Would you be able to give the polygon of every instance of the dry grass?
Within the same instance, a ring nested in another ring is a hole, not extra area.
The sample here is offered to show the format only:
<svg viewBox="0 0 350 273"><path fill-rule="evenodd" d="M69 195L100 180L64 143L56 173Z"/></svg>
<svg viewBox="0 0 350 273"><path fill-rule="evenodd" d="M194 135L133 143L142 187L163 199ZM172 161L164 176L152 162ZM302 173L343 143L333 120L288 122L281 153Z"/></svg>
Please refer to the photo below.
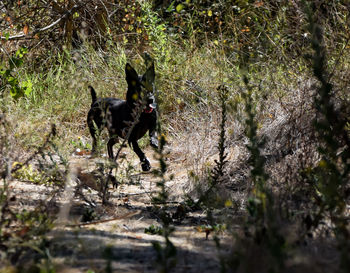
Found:
<svg viewBox="0 0 350 273"><path fill-rule="evenodd" d="M265 246L252 245L243 235L246 212L246 202L252 188L249 160L250 155L246 147L248 140L244 133L246 115L242 95L246 91L239 74L238 61L230 59L221 53L221 48L209 44L196 49L182 48L176 44L171 44L172 60L168 63L157 62L156 55L157 85L159 94L162 125L168 138L167 154L169 173L176 177L167 185L171 192L170 201L184 202L186 193L197 199L199 192L208 187L209 172L215 164L218 154L217 144L219 138L220 110L216 89L223 82L229 87L230 95L227 104L229 113L226 130L228 159L224 183L216 190L224 199L232 202L232 206L222 208L217 214L217 222L226 221L228 225L227 234L244 238L231 242L233 249L244 255L237 273L247 269L257 273L265 263L273 263L269 254L262 255L266 250ZM259 138L267 140L261 152L265 160L265 168L270 177L267 185L272 189L276 203L276 213L288 250L286 262L287 272L300 272L311 267L313 261L318 263L313 272L323 272L325 267L333 272L338 262L333 237L325 235L332 228L326 225L324 231L313 233L311 238L294 236L298 232L304 232L305 219L314 207L314 196L309 196L312 190L301 175L301 171L314 166L319 158L315 133L312 121L315 116L313 97L317 87L304 61L288 65L271 60L271 63L257 64L249 74L253 91ZM141 72L143 63L140 54L116 46L107 52L96 52L89 47L58 60L58 64L45 74L26 74L25 70L19 71L22 76L32 78L33 88L32 95L13 102L8 95L0 103L6 117L11 161L23 161L41 145L52 123L56 124L58 134L55 142L61 155L70 160L78 142L87 148L91 140L86 124L86 115L91 103L90 95L87 91L87 85L93 85L100 96L125 97L126 85L123 72L125 63L130 62ZM343 115L350 115L349 106L348 57L340 60L340 70L336 70L333 78L337 103L348 105ZM127 161L132 162L121 166L132 166L133 170L117 174L126 181L132 181L130 177L138 174L138 166L135 162L131 150L127 147ZM328 254L329 261L321 260L315 250ZM259 257L253 266L249 268L250 260ZM234 260L234 256L227 256L230 261ZM144 138L141 144L148 146ZM150 149L146 148L146 153L152 153ZM138 206L145 200L138 200ZM123 202L120 197L117 202Z"/></svg>

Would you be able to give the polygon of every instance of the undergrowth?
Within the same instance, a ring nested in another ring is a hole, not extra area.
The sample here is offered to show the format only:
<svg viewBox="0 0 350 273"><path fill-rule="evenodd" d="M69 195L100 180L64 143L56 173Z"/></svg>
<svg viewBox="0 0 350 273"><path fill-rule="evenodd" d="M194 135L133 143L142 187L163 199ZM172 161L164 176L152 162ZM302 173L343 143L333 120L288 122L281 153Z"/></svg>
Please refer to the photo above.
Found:
<svg viewBox="0 0 350 273"><path fill-rule="evenodd" d="M346 272L350 265L350 247L349 243L350 233L348 226L346 212L346 206L348 194L345 192L349 189L350 153L350 141L349 134L346 128L347 118L339 114L339 110L336 110L333 92L333 87L330 81L331 76L327 68L327 58L323 38L323 30L321 26L315 22L311 10L307 10L309 25L309 30L312 36L311 40L312 48L314 52L312 56L312 64L313 74L320 83L316 94L314 103L317 113L314 123L320 142L318 146L318 151L320 154L320 159L316 167L309 170L308 174L308 178L317 191L320 198L319 208L314 220L314 224L316 228L321 220L329 217L333 225L332 229L338 242L338 247L341 253L340 258L340 267L342 272ZM344 105L340 105L340 110L348 106Z"/></svg>
<svg viewBox="0 0 350 273"><path fill-rule="evenodd" d="M66 184L70 158L89 152L91 142L86 123L86 115L91 103L87 85L96 86L98 96L124 98L127 87L123 75L125 63L130 62L138 70L143 64L142 52L146 49L154 56L157 74L156 82L161 124L160 147L156 152L160 166L154 173L158 193L152 197L153 211L161 225L148 228L147 233L162 235L164 243L153 242L159 272L177 271L178 249L170 239L174 234L174 220L180 223L201 211L207 212L199 221L208 241L213 235L218 251L222 272L305 272L323 259L312 249L331 249L331 259L325 259L327 271L344 272L349 268L349 112L349 38L339 34L348 26L343 1L315 1L305 13L300 7L309 1L287 1L277 4L272 1L239 1L234 5L217 1L213 3L197 1L175 2L166 7L153 5L148 1L138 1L121 9L117 22L125 27L121 35L111 23L104 31L100 21L99 46L85 38L77 48L63 47L34 61L31 49L11 45L15 50L10 51L10 34L5 33L1 50L6 56L1 56L0 107L0 172L2 185L0 189L0 251L5 262L16 265L26 253L35 253L35 260L42 258L47 262L47 272L51 272L45 234L52 229L53 218L48 212L49 203L39 204L31 211L15 212L10 204L15 201L10 188L13 179L46 187L53 203ZM93 184L105 209L109 206L108 197L113 193L108 178L115 186L134 182L135 168L130 162L117 174L111 175L115 165L98 162L91 174L77 170L76 179L84 186ZM181 202L177 207L182 217L176 218L169 205L170 194L180 196ZM81 190L78 194L92 211L86 221L93 219L95 201L87 200ZM107 272L112 272L112 249L106 248ZM84 14L77 11L69 20L82 20ZM102 134L100 146L103 156L106 145ZM186 172L174 185L168 182ZM168 177L168 169L175 172L175 177ZM322 272L323 268L315 267L313 272ZM144 138L141 145L148 146L148 141ZM115 17L111 12L107 23ZM221 254L227 246L230 252Z"/></svg>

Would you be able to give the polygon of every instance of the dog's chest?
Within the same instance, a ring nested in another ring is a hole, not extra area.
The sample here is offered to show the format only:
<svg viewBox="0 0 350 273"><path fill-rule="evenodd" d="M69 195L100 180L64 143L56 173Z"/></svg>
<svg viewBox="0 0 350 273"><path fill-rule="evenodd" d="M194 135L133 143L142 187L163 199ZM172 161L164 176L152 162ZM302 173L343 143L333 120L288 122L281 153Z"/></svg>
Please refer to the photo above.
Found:
<svg viewBox="0 0 350 273"><path fill-rule="evenodd" d="M152 122L152 117L149 115L145 116L147 117L142 117L142 114L139 121L135 126L132 135L137 139L139 139L144 136L149 129Z"/></svg>
<svg viewBox="0 0 350 273"><path fill-rule="evenodd" d="M126 103L115 109L109 109L112 111L107 111L107 128L111 135L118 135L119 137L126 138L129 130L134 123L134 119L130 111L126 106ZM130 140L137 140L143 137L146 133L156 121L156 115L150 114L142 113L140 117L138 122L136 123L130 136Z"/></svg>
<svg viewBox="0 0 350 273"><path fill-rule="evenodd" d="M139 121L134 127L130 137L131 140L137 140L143 137L151 127L153 123L156 123L154 115L142 113L140 117Z"/></svg>

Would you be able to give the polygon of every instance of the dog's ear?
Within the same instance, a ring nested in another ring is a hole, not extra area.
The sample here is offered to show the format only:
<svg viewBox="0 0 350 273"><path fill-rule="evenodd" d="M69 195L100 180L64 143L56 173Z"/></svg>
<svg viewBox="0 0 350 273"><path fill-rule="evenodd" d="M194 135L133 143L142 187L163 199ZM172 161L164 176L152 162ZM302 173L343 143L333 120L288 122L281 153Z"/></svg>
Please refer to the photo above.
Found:
<svg viewBox="0 0 350 273"><path fill-rule="evenodd" d="M152 92L153 90L152 84L154 83L155 77L155 71L154 64L152 61L152 63L148 69L147 70L142 77L142 83L148 90L148 91Z"/></svg>
<svg viewBox="0 0 350 273"><path fill-rule="evenodd" d="M128 63L127 63L125 67L126 80L128 84L128 85L135 86L136 86L139 81L138 75L134 68Z"/></svg>

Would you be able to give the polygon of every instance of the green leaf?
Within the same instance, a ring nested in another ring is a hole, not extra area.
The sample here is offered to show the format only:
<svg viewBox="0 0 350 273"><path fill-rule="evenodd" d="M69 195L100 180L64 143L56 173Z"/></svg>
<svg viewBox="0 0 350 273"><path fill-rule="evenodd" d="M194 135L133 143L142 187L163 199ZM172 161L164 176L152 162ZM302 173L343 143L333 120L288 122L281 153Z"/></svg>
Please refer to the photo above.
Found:
<svg viewBox="0 0 350 273"><path fill-rule="evenodd" d="M23 96L22 90L17 86L19 85L15 85L10 89L10 93L11 97L14 97L12 98L17 99L21 97L22 96Z"/></svg>
<svg viewBox="0 0 350 273"><path fill-rule="evenodd" d="M22 83L22 87L24 91L24 94L27 96L29 96L32 91L32 83L30 79L28 79L28 80Z"/></svg>
<svg viewBox="0 0 350 273"><path fill-rule="evenodd" d="M17 58L14 57L10 58L9 62L10 70L14 70L12 69L17 68L20 67L23 63L23 59L21 58Z"/></svg>
<svg viewBox="0 0 350 273"><path fill-rule="evenodd" d="M176 11L179 12L180 12L186 7L182 4L178 4L176 7Z"/></svg>
<svg viewBox="0 0 350 273"><path fill-rule="evenodd" d="M23 58L26 53L28 53L28 49L23 47L21 48L16 51L16 57L19 58Z"/></svg>
<svg viewBox="0 0 350 273"><path fill-rule="evenodd" d="M9 76L8 79L8 83L12 86L18 85L18 81L17 78L13 77L14 76Z"/></svg>
<svg viewBox="0 0 350 273"><path fill-rule="evenodd" d="M168 8L167 7L166 12L173 12L175 10L174 7L175 1L172 1Z"/></svg>

